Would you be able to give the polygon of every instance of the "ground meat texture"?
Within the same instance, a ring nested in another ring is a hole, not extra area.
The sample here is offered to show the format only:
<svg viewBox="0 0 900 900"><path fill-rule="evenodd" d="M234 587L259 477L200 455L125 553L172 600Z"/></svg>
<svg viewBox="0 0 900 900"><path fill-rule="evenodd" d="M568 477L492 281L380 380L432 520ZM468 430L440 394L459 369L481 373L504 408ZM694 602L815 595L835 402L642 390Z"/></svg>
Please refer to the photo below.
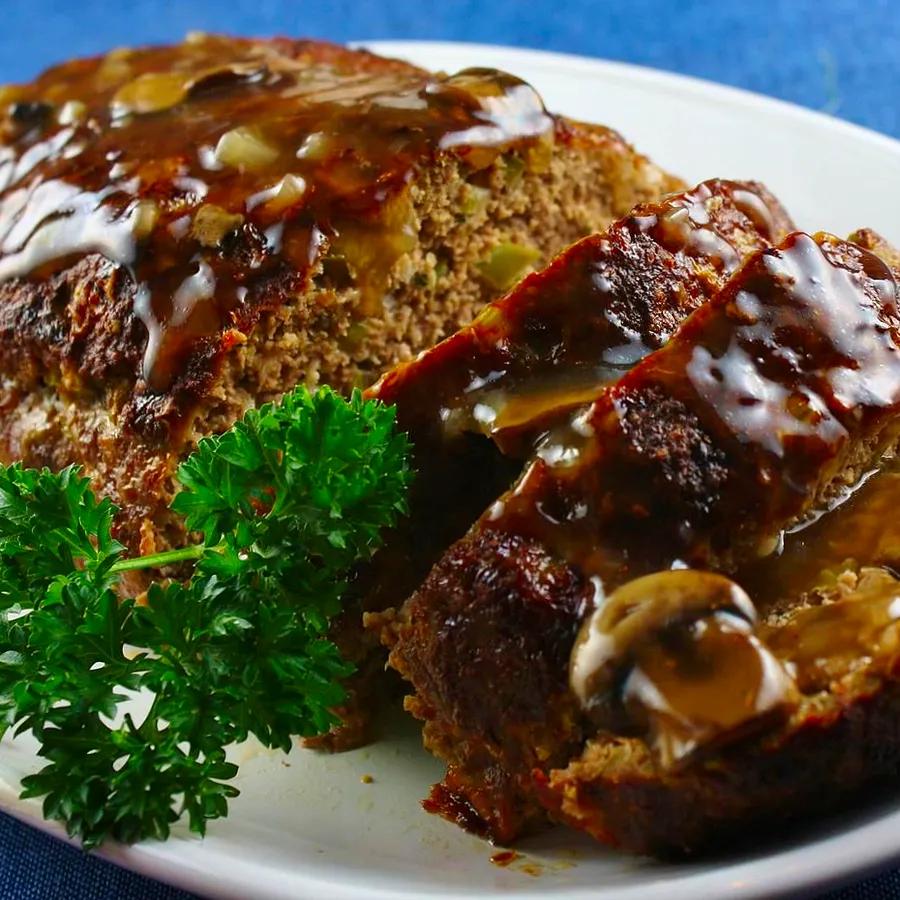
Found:
<svg viewBox="0 0 900 900"><path fill-rule="evenodd" d="M451 776L431 801L453 817L468 806L488 831L502 842L544 817L539 807L520 785L520 774L551 761L542 748L551 747L556 765L565 759L565 747L576 746L576 723L567 689L567 658L585 608L591 601L590 587L569 568L550 558L541 546L514 536L484 534L453 546L402 610L400 620L381 620L387 642L402 634L390 657L390 665L420 688L409 709L426 720L425 745L448 760Z"/></svg>

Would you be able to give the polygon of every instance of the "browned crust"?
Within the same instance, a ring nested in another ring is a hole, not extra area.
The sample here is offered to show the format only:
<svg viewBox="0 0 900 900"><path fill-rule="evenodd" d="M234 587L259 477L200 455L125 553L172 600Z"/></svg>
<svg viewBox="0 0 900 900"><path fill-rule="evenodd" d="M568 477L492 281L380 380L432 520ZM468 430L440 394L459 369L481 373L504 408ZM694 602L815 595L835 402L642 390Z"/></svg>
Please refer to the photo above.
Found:
<svg viewBox="0 0 900 900"><path fill-rule="evenodd" d="M477 534L452 546L397 616L381 619L383 640L392 647L388 663L415 686L417 693L406 702L410 711L425 721L424 745L448 763L444 802L469 805L483 829L502 843L545 821L530 782L533 769L563 765L580 744L580 723L567 687L568 656L583 614L590 605L590 589L573 569L553 559L539 543L515 536L488 532Z"/></svg>
<svg viewBox="0 0 900 900"><path fill-rule="evenodd" d="M646 746L640 741L624 739L602 743L564 770L534 773L539 796L554 818L588 833L599 840L632 852L661 856L708 851L759 832L758 828L780 828L794 821L838 808L868 785L894 783L900 774L900 684L896 667L886 680L875 681L847 696L834 695L820 713L809 709L804 718L775 740L748 742L718 756L715 761L681 776L662 776L650 759Z"/></svg>

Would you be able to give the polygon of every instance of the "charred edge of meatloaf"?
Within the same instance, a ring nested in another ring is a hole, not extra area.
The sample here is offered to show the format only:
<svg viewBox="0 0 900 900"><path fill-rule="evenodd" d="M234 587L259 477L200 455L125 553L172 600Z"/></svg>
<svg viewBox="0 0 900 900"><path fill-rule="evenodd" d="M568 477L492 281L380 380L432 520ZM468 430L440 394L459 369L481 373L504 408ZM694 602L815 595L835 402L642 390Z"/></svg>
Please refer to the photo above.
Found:
<svg viewBox="0 0 900 900"><path fill-rule="evenodd" d="M819 682L805 686L801 704L783 728L724 748L706 761L682 771L661 773L642 739L617 736L595 736L579 758L552 772L535 772L537 793L553 817L593 835L598 840L632 852L663 857L696 855L759 840L759 835L781 835L800 821L842 810L868 788L895 785L900 774L900 659L895 654L882 669L869 664L848 664ZM776 630L789 624L794 616L810 608L848 599L900 582L883 568L849 568L835 578L835 585L783 599L763 616L767 625Z"/></svg>
<svg viewBox="0 0 900 900"><path fill-rule="evenodd" d="M383 640L391 646L390 665L417 687L417 694L407 700L408 710L425 721L424 738L426 747L448 763L448 776L434 800L443 803L442 813L468 805L487 832L500 841L508 840L545 818L529 786L532 768L559 765L581 744L580 718L569 694L567 682L568 656L590 595L582 578L571 568L549 556L539 544L514 535L484 532L458 542L441 560L402 610L379 618Z"/></svg>
<svg viewBox="0 0 900 900"><path fill-rule="evenodd" d="M452 547L400 610L370 617L370 625L381 628L381 640L390 648L389 665L416 688L406 700L407 709L424 722L424 747L447 763L447 773L432 793L429 809L504 844L545 826L556 817L590 832L596 838L634 851L661 854L701 849L714 842L725 815L695 809L683 814L691 826L678 833L655 828L652 805L638 821L637 804L657 797L663 813L703 801L705 791L714 791L719 768L709 774L709 784L687 780L683 799L668 796L643 740L612 737L604 746L614 763L606 787L616 788L610 815L605 812L609 791L578 785L579 763L573 763L591 735L568 685L568 660L581 622L593 603L593 589L574 568L560 561L538 542L508 533L475 530ZM872 438L850 452L840 472L820 489L823 503L855 474L871 471L873 462L900 449L900 441L886 447L883 439ZM617 747L629 747L630 759L639 761L620 782ZM760 778L771 778L781 764L774 758ZM885 728L887 720L877 725L847 724L848 729ZM895 771L900 765L896 759L877 772ZM752 770L752 757L730 750L738 756ZM816 739L811 737L797 752L797 760ZM814 716L810 718L809 735L817 734ZM738 796L728 808L742 811ZM789 773L794 757L788 755L785 772ZM760 802L760 819L769 814Z"/></svg>

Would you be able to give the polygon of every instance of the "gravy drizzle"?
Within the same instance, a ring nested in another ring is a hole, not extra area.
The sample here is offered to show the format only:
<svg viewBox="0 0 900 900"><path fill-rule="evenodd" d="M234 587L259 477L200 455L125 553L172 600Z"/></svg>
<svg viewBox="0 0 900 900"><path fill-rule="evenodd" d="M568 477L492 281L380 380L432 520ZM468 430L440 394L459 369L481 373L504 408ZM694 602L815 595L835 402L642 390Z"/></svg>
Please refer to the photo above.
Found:
<svg viewBox="0 0 900 900"><path fill-rule="evenodd" d="M185 356L200 341L236 324L248 305L265 302L267 284L279 278L300 288L323 253L339 255L360 287L360 315L378 311L390 268L411 245L417 226L405 190L413 171L440 147L461 156L476 171L513 145L524 153L554 140L555 123L532 88L511 75L488 69L470 69L453 76L433 76L408 66L354 56L338 48L287 41L256 42L198 35L180 46L117 51L96 59L73 61L49 70L31 84L0 89L7 113L0 125L0 280L45 278L83 254L96 252L128 271L135 284L136 314L149 332L140 373L152 390L166 391Z"/></svg>
<svg viewBox="0 0 900 900"><path fill-rule="evenodd" d="M898 471L889 464L854 493L847 490L863 460L878 465L879 450L898 440L894 420L900 404L898 285L890 269L879 258L827 235L793 235L779 248L756 255L712 303L698 312L664 349L650 357L557 432L505 501L481 526L532 534L601 585L603 599L584 625L572 659L573 689L596 677L589 647L610 645L625 673L612 694L629 714L629 728L644 728L662 766L680 765L696 752L738 737L792 712L801 691L814 691L860 662L895 658L900 646L900 583L886 570L838 578L846 566L890 566L891 529L884 526L886 508L898 500ZM629 615L662 602L684 578L691 582L682 605L664 605L665 614L642 632L636 649L627 650L609 622L610 611L627 592ZM717 594L708 581L722 576L682 570L686 566L730 571L769 616L760 626L754 614L737 617L703 601ZM581 699L600 727L610 727L609 679L600 695ZM785 529L837 495L844 506L786 535ZM671 454L681 453L680 440L691 454L667 482ZM824 585L826 593L795 609L803 594ZM667 409L674 410L657 445L655 413L666 421ZM780 598L793 601L786 621L777 620ZM831 591L822 570L833 569ZM700 453L707 464L691 473Z"/></svg>

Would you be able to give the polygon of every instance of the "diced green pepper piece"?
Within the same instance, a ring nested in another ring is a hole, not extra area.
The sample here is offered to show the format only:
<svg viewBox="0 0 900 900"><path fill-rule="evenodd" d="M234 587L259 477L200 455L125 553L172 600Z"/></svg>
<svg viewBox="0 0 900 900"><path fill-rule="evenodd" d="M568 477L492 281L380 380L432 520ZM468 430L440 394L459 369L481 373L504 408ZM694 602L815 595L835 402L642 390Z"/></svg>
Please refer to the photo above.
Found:
<svg viewBox="0 0 900 900"><path fill-rule="evenodd" d="M528 271L532 269L534 265L541 257L540 251L530 246L506 242L495 246L486 260L478 264L482 278L493 288L499 291L505 291L521 278Z"/></svg>
<svg viewBox="0 0 900 900"><path fill-rule="evenodd" d="M471 184L466 186L466 190L461 205L461 212L468 217L486 210L490 196L490 190L487 188L479 187Z"/></svg>
<svg viewBox="0 0 900 900"><path fill-rule="evenodd" d="M367 336L368 330L367 325L363 322L353 322L348 329L344 341L349 348L358 348Z"/></svg>
<svg viewBox="0 0 900 900"><path fill-rule="evenodd" d="M505 180L508 185L513 186L520 180L525 170L526 165L523 159L517 155L510 154L504 157L505 171Z"/></svg>

